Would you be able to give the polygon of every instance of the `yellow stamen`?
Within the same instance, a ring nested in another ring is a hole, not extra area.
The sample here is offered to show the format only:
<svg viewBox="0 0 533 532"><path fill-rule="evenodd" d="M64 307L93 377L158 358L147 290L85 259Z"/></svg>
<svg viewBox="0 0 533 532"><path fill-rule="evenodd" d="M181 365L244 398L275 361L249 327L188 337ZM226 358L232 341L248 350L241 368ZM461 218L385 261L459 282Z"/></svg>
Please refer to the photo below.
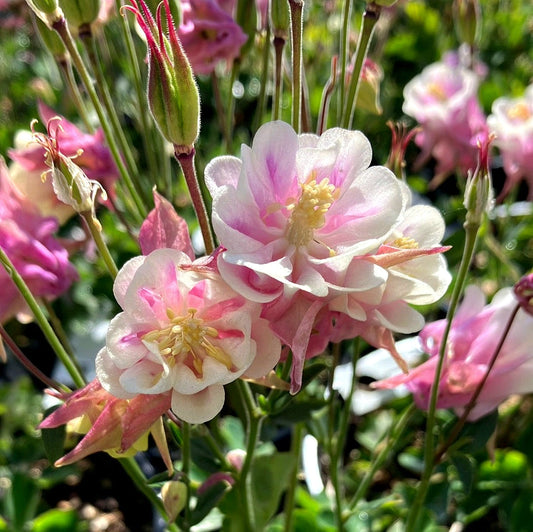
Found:
<svg viewBox="0 0 533 532"><path fill-rule="evenodd" d="M518 119L522 121L528 120L533 115L532 111L527 104L523 102L520 102L508 109L507 114L508 118L512 120Z"/></svg>
<svg viewBox="0 0 533 532"><path fill-rule="evenodd" d="M419 246L418 242L412 238L410 237L403 236L396 238L391 244L391 246L402 249L417 249Z"/></svg>
<svg viewBox="0 0 533 532"><path fill-rule="evenodd" d="M433 83L429 83L427 87L428 93L436 99L442 102L446 100L447 98L446 94L441 85L438 84L434 82Z"/></svg>

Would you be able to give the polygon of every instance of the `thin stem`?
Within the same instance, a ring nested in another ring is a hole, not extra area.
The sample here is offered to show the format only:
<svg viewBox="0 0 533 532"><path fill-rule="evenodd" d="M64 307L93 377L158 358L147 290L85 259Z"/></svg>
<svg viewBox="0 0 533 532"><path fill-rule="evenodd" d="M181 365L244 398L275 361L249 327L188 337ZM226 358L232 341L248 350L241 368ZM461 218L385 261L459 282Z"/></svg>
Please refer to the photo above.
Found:
<svg viewBox="0 0 533 532"><path fill-rule="evenodd" d="M293 455L294 467L290 479L290 483L286 493L284 509L285 520L284 527L284 532L290 532L293 530L292 525L293 512L295 504L295 496L298 483L298 473L300 461L300 456L304 432L304 427L302 423L296 423L292 437L291 448L291 454Z"/></svg>
<svg viewBox="0 0 533 532"><path fill-rule="evenodd" d="M302 14L303 10L303 0L289 0L291 27L292 66L292 126L297 133L301 133L301 105L302 83L302 50L303 18Z"/></svg>
<svg viewBox="0 0 533 532"><path fill-rule="evenodd" d="M209 220L209 218L198 180L194 163L195 152L194 147L190 153L183 153L175 152L175 156L182 169L200 227L203 237L206 254L210 254L214 250L215 244L214 238Z"/></svg>
<svg viewBox="0 0 533 532"><path fill-rule="evenodd" d="M240 70L240 62L238 59L233 62L230 79L228 98L229 99L227 107L227 122L226 129L227 133L226 146L228 153L232 153L232 147L231 140L232 142L234 124L235 102L235 98L233 92L233 88L239 72Z"/></svg>
<svg viewBox="0 0 533 532"><path fill-rule="evenodd" d="M509 333L515 318L520 308L518 303L513 310L507 322L506 326L498 344L490 360L482 379L477 386L470 400L461 416L453 428L444 444L439 447L435 455L435 463L438 463L447 450L456 439L463 428L469 415L476 405L479 397L485 385L490 373L493 368L498 356Z"/></svg>
<svg viewBox="0 0 533 532"><path fill-rule="evenodd" d="M67 87L75 107L81 118L88 133L93 134L94 132L94 128L89 119L87 109L84 101L82 97L75 79L70 58L66 57L57 59L57 64L63 76L64 81Z"/></svg>
<svg viewBox="0 0 533 532"><path fill-rule="evenodd" d="M108 247L103 238L101 232L101 227L95 221L91 212L89 210L84 212L80 213L93 239L106 266L108 271L113 279L115 279L118 273L118 269L112 257Z"/></svg>
<svg viewBox="0 0 533 532"><path fill-rule="evenodd" d="M228 122L226 118L224 109L224 105L221 94L219 81L217 75L214 71L211 75L212 88L215 101L215 107L219 123L226 146L228 146L231 144L230 133L228 127Z"/></svg>
<svg viewBox="0 0 533 532"><path fill-rule="evenodd" d="M30 361L14 341L4 328L0 323L0 340L5 342L19 362L32 374L39 380L48 387L53 388L62 393L70 391L69 388L60 384L46 375Z"/></svg>
<svg viewBox="0 0 533 532"><path fill-rule="evenodd" d="M355 54L355 60L348 91L348 97L343 108L342 127L346 129L351 129L352 125L360 83L361 73L363 65L367 55L369 46L373 32L381 12L381 7L373 3L368 3L362 18L358 42ZM345 82L341 81L342 85Z"/></svg>
<svg viewBox="0 0 533 532"><path fill-rule="evenodd" d="M185 516L184 522L182 525L184 530L186 531L190 529L190 500L191 496L190 477L191 455L191 437L190 424L186 422L181 422L182 434L182 444L181 448L182 454L182 472L186 485L186 493Z"/></svg>
<svg viewBox="0 0 533 532"><path fill-rule="evenodd" d="M255 119L253 128L257 130L262 121L265 110L266 92L266 86L268 79L268 74L270 54L270 45L271 29L270 24L267 24L266 33L264 39L261 76L260 84L260 91Z"/></svg>
<svg viewBox="0 0 533 532"><path fill-rule="evenodd" d="M371 465L360 482L356 491L348 505L349 512L342 516L345 523L353 512L359 501L365 496L376 473L384 464L401 436L412 416L417 409L412 403L402 414L394 426L391 427L387 436L387 441L383 443L381 441L376 447L376 452L372 461Z"/></svg>
<svg viewBox="0 0 533 532"><path fill-rule="evenodd" d="M57 355L65 367L72 378L75 385L80 388L87 384L83 376L69 356L53 329L47 320L37 301L24 281L1 246L0 247L0 261L15 284L28 305L34 316L36 321L50 345Z"/></svg>
<svg viewBox="0 0 533 532"><path fill-rule="evenodd" d="M115 139L112 133L111 127L93 85L93 81L86 67L73 39L67 24L66 19L63 17L53 23L53 29L58 33L70 54L74 65L75 66L96 111L106 139L115 163L133 201L138 211L138 215L142 220L146 215L146 209L139 194L136 189L129 173L125 166Z"/></svg>
<svg viewBox="0 0 533 532"><path fill-rule="evenodd" d="M329 110L330 99L335 87L337 79L337 57L333 56L331 62L331 74L323 90L317 127L317 134L321 135L327 125Z"/></svg>
<svg viewBox="0 0 533 532"><path fill-rule="evenodd" d="M441 341L435 375L432 385L426 425L426 434L424 452L424 469L419 487L409 514L406 526L406 532L412 532L419 530L417 524L422 506L426 497L434 465L434 459L436 410L440 381L445 359L447 341L453 320L467 277L468 270L472 259L475 247L479 225L465 222L465 241L463 254L446 318L447 322Z"/></svg>
<svg viewBox="0 0 533 532"><path fill-rule="evenodd" d="M338 111L338 121L340 124L341 117L345 104L345 94L346 72L348 52L350 24L352 0L344 0L343 17L340 39L340 61L341 67L340 80L341 78L340 87L340 103Z"/></svg>
<svg viewBox="0 0 533 532"><path fill-rule="evenodd" d="M168 517L163 504L162 499L159 498L154 490L147 485L147 480L139 466L133 457L131 458L120 458L119 461L122 466L137 487L151 503L152 505L163 518L168 522ZM171 523L167 523L167 529L172 532L178 532L179 530L175 524Z"/></svg>
<svg viewBox="0 0 533 532"><path fill-rule="evenodd" d="M243 503L247 530L255 530L255 516L254 511L255 505L253 497L252 484L252 479L250 473L255 451L259 437L262 422L264 418L257 406L249 385L245 381L238 379L236 383L244 407L246 419L247 435L246 454L240 474L239 478L240 484L244 497Z"/></svg>
<svg viewBox="0 0 533 532"><path fill-rule="evenodd" d="M283 68L282 69L283 62L283 50L286 42L284 38L277 36L275 36L273 42L275 53L274 89L274 94L272 114L272 120L279 120L281 111Z"/></svg>

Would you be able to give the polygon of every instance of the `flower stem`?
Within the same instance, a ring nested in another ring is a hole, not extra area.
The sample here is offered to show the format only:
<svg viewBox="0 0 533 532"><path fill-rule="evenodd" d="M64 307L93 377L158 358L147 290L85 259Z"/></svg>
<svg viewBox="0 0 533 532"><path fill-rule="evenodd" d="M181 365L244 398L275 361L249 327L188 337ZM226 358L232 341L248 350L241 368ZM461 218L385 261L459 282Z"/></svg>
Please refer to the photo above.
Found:
<svg viewBox="0 0 533 532"><path fill-rule="evenodd" d="M230 133L228 127L229 127L229 123L225 115L225 107L222 98L221 93L220 86L217 74L214 71L211 75L211 80L214 98L215 100L215 107L220 127L224 140L226 146L230 146L231 142Z"/></svg>
<svg viewBox="0 0 533 532"><path fill-rule="evenodd" d="M36 321L50 345L71 376L75 385L79 388L83 387L86 383L85 379L72 360L46 318L37 301L1 246L0 247L0 261L24 298L34 316Z"/></svg>
<svg viewBox="0 0 533 532"><path fill-rule="evenodd" d="M214 249L215 243L207 211L198 180L194 163L195 152L194 148L188 153L183 153L176 151L175 156L182 169L200 227L203 237L206 254L210 254Z"/></svg>
<svg viewBox="0 0 533 532"><path fill-rule="evenodd" d="M252 487L251 468L255 451L259 437L262 422L264 418L257 406L251 390L249 384L239 378L236 383L244 407L246 419L247 433L246 454L239 477L240 486L243 491L243 504L247 530L256 530L254 509L255 505L253 497Z"/></svg>
<svg viewBox="0 0 533 532"><path fill-rule="evenodd" d="M137 487L146 497L150 501L152 505L163 518L168 521L167 515L162 501L153 489L148 486L147 481L139 466L133 457L129 458L120 458L119 461L124 469ZM174 532L178 532L178 527L172 523L167 523L167 530Z"/></svg>
<svg viewBox="0 0 533 532"><path fill-rule="evenodd" d="M437 450L434 459L435 463L439 463L444 454L457 437L463 428L469 415L475 406L480 395L505 341L509 333L515 318L520 308L518 303L513 310L507 322L506 326L498 344L490 360L482 379L477 386L469 402L466 406L464 411L459 419L456 423L447 439Z"/></svg>
<svg viewBox="0 0 533 532"><path fill-rule="evenodd" d="M435 463L434 451L435 445L435 434L436 410L440 380L445 360L447 340L450 332L453 319L466 282L468 270L473 256L478 232L481 225L465 222L465 239L463 255L452 294L446 320L446 325L440 345L436 370L431 389L430 400L427 417L424 453L424 469L419 487L411 508L406 525L406 532L413 532L419 530L418 523L420 512L428 491L430 479Z"/></svg>
<svg viewBox="0 0 533 532"><path fill-rule="evenodd" d="M291 28L292 64L292 126L297 133L301 133L301 109L302 87L302 55L303 13L303 0L289 0Z"/></svg>
<svg viewBox="0 0 533 532"><path fill-rule="evenodd" d="M360 32L355 55L355 61L350 81L347 98L343 109L342 128L350 129L352 125L360 83L361 71L366 57L373 32L381 12L381 7L372 2L367 5L363 14ZM341 80L341 91L344 87L344 80Z"/></svg>
<svg viewBox="0 0 533 532"><path fill-rule="evenodd" d="M134 202L138 215L142 220L146 215L146 209L127 169L123 161L109 122L96 92L94 88L92 79L87 69L72 37L65 18L62 17L53 23L53 29L58 33L70 54L74 65L83 83L97 114L115 163L133 202Z"/></svg>
<svg viewBox="0 0 533 532"><path fill-rule="evenodd" d="M304 425L301 423L297 423L294 428L291 445L291 452L294 458L294 471L293 469L290 479L290 483L286 495L284 509L285 520L284 527L284 532L290 532L293 530L292 523L293 512L295 504L295 495L298 482L298 473L300 461L300 456L304 432Z"/></svg>
<svg viewBox="0 0 533 532"><path fill-rule="evenodd" d="M104 240L101 233L101 227L95 221L91 212L89 211L85 211L80 213L93 239L106 266L108 271L113 279L115 279L118 273L118 269Z"/></svg>
<svg viewBox="0 0 533 532"><path fill-rule="evenodd" d="M266 33L264 37L264 41L262 61L262 67L260 91L255 119L254 122L254 129L257 130L262 121L265 110L266 92L266 85L268 80L268 76L270 53L270 47L271 29L270 24L267 25Z"/></svg>
<svg viewBox="0 0 533 532"><path fill-rule="evenodd" d="M333 55L331 62L331 74L323 90L318 121L317 126L317 135L321 135L327 126L330 100L337 81L337 57Z"/></svg>
<svg viewBox="0 0 533 532"><path fill-rule="evenodd" d="M278 120L280 117L281 110L283 71L283 50L286 42L284 38L279 36L275 36L273 42L275 53L274 87L274 93L272 115L272 120Z"/></svg>
<svg viewBox="0 0 533 532"><path fill-rule="evenodd" d="M341 68L340 77L340 102L338 112L338 122L340 123L342 116L341 117L345 104L345 99L346 93L345 88L348 51L350 24L352 0L344 0L343 17L340 38L340 64Z"/></svg>
<svg viewBox="0 0 533 532"><path fill-rule="evenodd" d="M417 410L414 404L411 404L402 414L396 423L389 431L386 442L382 442L376 446L376 453L369 468L360 482L356 491L352 498L348 504L349 512L342 516L345 523L352 514L358 503L365 495L376 473L384 464L405 429L413 414Z"/></svg>
<svg viewBox="0 0 533 532"><path fill-rule="evenodd" d="M184 522L182 525L184 530L186 531L190 529L190 503L191 495L190 476L191 454L191 435L190 424L186 422L181 422L182 436L183 437L181 449L182 453L182 472L186 485L186 502L184 510L185 516Z"/></svg>

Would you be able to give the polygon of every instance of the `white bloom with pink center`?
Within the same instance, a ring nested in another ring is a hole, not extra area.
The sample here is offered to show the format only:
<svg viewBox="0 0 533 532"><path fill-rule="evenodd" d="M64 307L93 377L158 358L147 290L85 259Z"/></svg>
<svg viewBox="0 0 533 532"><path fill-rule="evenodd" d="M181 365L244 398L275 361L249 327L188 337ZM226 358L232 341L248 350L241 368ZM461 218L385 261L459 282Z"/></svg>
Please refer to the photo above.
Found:
<svg viewBox="0 0 533 532"><path fill-rule="evenodd" d="M489 130L496 135L494 143L500 150L507 179L501 197L507 195L511 188L523 179L527 180L529 188L529 201L533 200L533 85L529 85L523 97L511 99L506 97L495 100L492 106L492 113L487 120Z"/></svg>
<svg viewBox="0 0 533 532"><path fill-rule="evenodd" d="M219 157L210 162L205 171L206 183L213 198L213 226L224 251L219 255L218 266L222 275L231 286L251 300L266 302L301 291L320 298L326 298L333 287L331 281L347 268L353 258L375 252L387 238L404 213L405 199L399 182L391 171L383 167L369 167L371 160L371 145L361 132L336 128L326 131L319 137L311 134L299 135L287 124L279 121L265 124L257 132L251 148L243 144L240 157ZM361 279L357 289L366 284L367 279ZM367 284L374 285L376 280L372 279Z"/></svg>
<svg viewBox="0 0 533 532"><path fill-rule="evenodd" d="M245 299L230 288L216 272L196 271L189 257L182 252L171 249L158 249L145 256L133 258L120 270L114 285L115 296L123 311L112 320L107 334L106 345L97 356L97 375L104 388L118 398L130 399L139 394L160 394L172 389L172 409L179 418L192 423L201 423L213 418L222 408L225 394L223 386L242 376L258 378L268 373L279 359L281 346L279 341L270 330L267 321L259 317L260 306Z"/></svg>

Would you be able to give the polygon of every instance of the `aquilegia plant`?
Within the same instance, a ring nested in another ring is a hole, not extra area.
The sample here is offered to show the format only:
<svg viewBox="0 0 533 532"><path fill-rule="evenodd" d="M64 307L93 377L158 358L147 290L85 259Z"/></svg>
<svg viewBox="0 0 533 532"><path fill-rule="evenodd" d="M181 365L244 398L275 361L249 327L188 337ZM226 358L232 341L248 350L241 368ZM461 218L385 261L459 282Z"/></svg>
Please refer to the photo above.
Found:
<svg viewBox="0 0 533 532"><path fill-rule="evenodd" d="M528 469L531 404L524 396L533 391L533 311L531 189L533 174L533 88L517 68L511 95L496 84L503 77L482 33L494 31L477 0L456 0L441 11L421 2L334 2L212 0L114 1L29 0L13 17L0 20L41 35L43 62L59 67L48 91L62 94L35 100L31 115L6 151L12 163L0 162L0 328L3 357L16 358L46 387L38 429L48 456L26 481L15 464L5 474L2 526L7 530L58 530L51 496L21 512L20 490L57 470L74 472L81 483L89 466L102 478L110 473L91 456L102 450L117 461L148 503L146 516L127 518L136 503L119 505L128 529L257 531L276 530L416 531L450 527L456 530L497 517L508 530L523 530L533 517ZM26 352L31 321L41 329L37 340L58 358L53 370ZM72 530L82 530L83 512L72 506ZM527 490L517 511L507 490ZM457 36L436 41L440 22ZM103 334L87 345L93 327ZM382 364L385 351L393 364Z"/></svg>

